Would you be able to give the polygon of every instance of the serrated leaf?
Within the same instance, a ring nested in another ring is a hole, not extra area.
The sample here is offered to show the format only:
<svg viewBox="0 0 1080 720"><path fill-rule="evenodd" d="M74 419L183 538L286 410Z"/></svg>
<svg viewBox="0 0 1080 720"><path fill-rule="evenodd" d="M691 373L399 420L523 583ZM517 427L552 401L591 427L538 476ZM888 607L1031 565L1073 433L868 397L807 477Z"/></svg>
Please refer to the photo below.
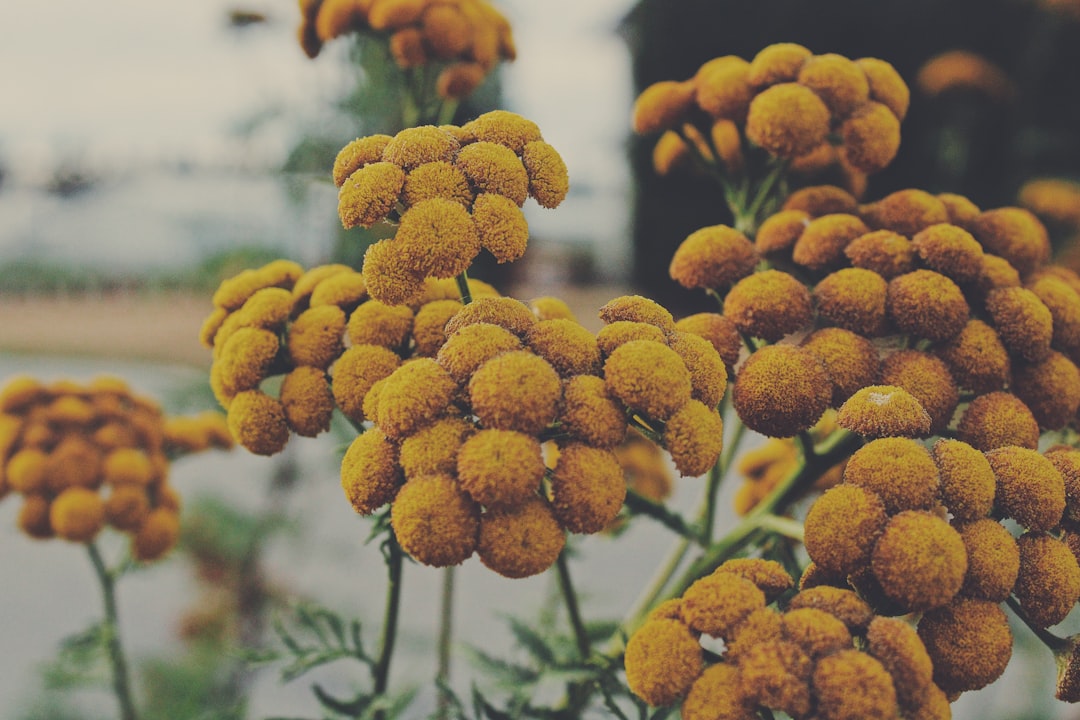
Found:
<svg viewBox="0 0 1080 720"><path fill-rule="evenodd" d="M275 616L272 620L272 627L276 635L287 648L296 656L303 656L305 651L288 631L285 627L280 617Z"/></svg>
<svg viewBox="0 0 1080 720"><path fill-rule="evenodd" d="M300 624L304 627L309 629L317 638L324 647L330 644L324 631L319 625L311 609L305 604L300 604L295 607L295 612Z"/></svg>
<svg viewBox="0 0 1080 720"><path fill-rule="evenodd" d="M557 662L556 655L554 651L543 637L523 622L513 617L505 617L514 636L518 643L543 665L552 665Z"/></svg>
<svg viewBox="0 0 1080 720"><path fill-rule="evenodd" d="M288 682L298 678L317 667L331 663L344 658L353 656L346 651L338 649L329 649L322 651L306 654L282 670L282 681Z"/></svg>
<svg viewBox="0 0 1080 720"><path fill-rule="evenodd" d="M352 717L359 717L374 700L374 696L362 692L351 700L342 700L330 695L319 683L312 683L311 689L317 700L325 707L335 712Z"/></svg>
<svg viewBox="0 0 1080 720"><path fill-rule="evenodd" d="M478 667L481 673L488 675L501 684L514 688L535 683L539 676L536 670L496 658L472 646L465 646L465 651L470 657L471 662Z"/></svg>
<svg viewBox="0 0 1080 720"><path fill-rule="evenodd" d="M473 701L476 712L476 717L491 720L513 720L513 716L494 707L482 694L474 685L473 690Z"/></svg>

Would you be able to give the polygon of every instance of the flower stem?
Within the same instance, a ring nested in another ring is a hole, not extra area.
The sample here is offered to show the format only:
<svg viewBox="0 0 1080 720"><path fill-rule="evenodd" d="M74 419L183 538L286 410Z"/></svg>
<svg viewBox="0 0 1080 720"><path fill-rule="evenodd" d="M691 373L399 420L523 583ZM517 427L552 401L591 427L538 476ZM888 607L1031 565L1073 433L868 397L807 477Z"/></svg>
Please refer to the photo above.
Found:
<svg viewBox="0 0 1080 720"><path fill-rule="evenodd" d="M1012 611L1032 632L1043 644L1055 654L1071 650L1072 645L1069 640L1062 638L1035 624L1029 619L1020 604L1014 597L1010 596L1005 602Z"/></svg>
<svg viewBox="0 0 1080 720"><path fill-rule="evenodd" d="M559 554L556 563L560 590L564 600L578 651L583 661L588 659L591 653L591 646L585 626L581 616L576 593L574 589L569 571L566 550Z"/></svg>
<svg viewBox="0 0 1080 720"><path fill-rule="evenodd" d="M443 571L443 577L438 644L438 663L436 679L441 686L448 686L451 664L451 648L453 617L453 604L455 581L455 566L448 566ZM449 699L445 693L439 693L436 717L442 720L449 716L450 705Z"/></svg>
<svg viewBox="0 0 1080 720"><path fill-rule="evenodd" d="M467 271L464 271L455 277L461 298L462 303L466 305L470 304L472 301L471 291L469 287L468 280Z"/></svg>
<svg viewBox="0 0 1080 720"><path fill-rule="evenodd" d="M403 563L403 552L392 532L385 543L385 556L388 573L387 598L378 659L373 669L374 691L376 695L384 695L388 687L389 671L395 643L401 596L401 582ZM382 718L383 714L379 713L378 717Z"/></svg>
<svg viewBox="0 0 1080 720"><path fill-rule="evenodd" d="M94 543L88 543L87 549L102 590L105 613L103 628L107 645L107 651L112 669L113 689L119 705L121 720L137 720L138 716L132 699L128 668L119 634L118 617L115 593L115 584L116 576L107 568L99 551Z"/></svg>

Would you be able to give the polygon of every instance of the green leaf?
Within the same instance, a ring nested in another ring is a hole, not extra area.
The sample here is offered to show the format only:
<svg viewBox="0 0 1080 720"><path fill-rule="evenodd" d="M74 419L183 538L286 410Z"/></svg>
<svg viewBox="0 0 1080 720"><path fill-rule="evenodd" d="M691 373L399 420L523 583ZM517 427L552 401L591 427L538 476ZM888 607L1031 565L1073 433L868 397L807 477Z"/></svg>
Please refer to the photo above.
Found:
<svg viewBox="0 0 1080 720"><path fill-rule="evenodd" d="M464 651L470 656L470 660L483 674L491 676L498 683L510 688L519 688L523 685L532 685L539 679L539 673L534 669L511 663L496 658L473 646L465 646Z"/></svg>
<svg viewBox="0 0 1080 720"><path fill-rule="evenodd" d="M362 692L351 700L338 699L331 695L318 683L313 683L311 689L317 700L325 707L337 713L352 717L359 717L374 700L374 696Z"/></svg>
<svg viewBox="0 0 1080 720"><path fill-rule="evenodd" d="M552 665L557 662L555 653L542 636L520 620L512 617L505 617L517 642L543 665Z"/></svg>

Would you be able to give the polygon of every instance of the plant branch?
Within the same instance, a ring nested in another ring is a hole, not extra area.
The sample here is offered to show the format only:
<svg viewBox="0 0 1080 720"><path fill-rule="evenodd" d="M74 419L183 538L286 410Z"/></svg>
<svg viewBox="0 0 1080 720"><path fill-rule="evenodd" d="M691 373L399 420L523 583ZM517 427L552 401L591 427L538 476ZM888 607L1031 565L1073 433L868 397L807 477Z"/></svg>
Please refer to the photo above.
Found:
<svg viewBox="0 0 1080 720"><path fill-rule="evenodd" d="M567 554L565 550L559 554L556 563L560 590L565 603L571 627L573 631L578 652L584 662L591 654L591 647L587 632L581 615L576 593L574 589L568 567Z"/></svg>
<svg viewBox="0 0 1080 720"><path fill-rule="evenodd" d="M657 503L628 488L625 500L625 505L634 512L651 517L681 536L700 542L700 533L688 524L682 516L667 509L663 504Z"/></svg>
<svg viewBox="0 0 1080 720"><path fill-rule="evenodd" d="M384 545L388 574L387 598L378 658L372 670L375 695L384 695L388 689L389 671L395 643L401 596L401 580L404 554L392 531Z"/></svg>
<svg viewBox="0 0 1080 720"><path fill-rule="evenodd" d="M1005 601L1009 608L1032 632L1050 650L1056 654L1071 650L1072 646L1069 640L1062 638L1035 624L1030 620L1015 597L1011 596Z"/></svg>
<svg viewBox="0 0 1080 720"><path fill-rule="evenodd" d="M138 720L132 697L127 662L119 636L118 615L115 594L115 585L116 575L107 568L97 546L92 542L87 544L88 552L102 591L104 604L105 618L103 627L107 645L107 651L112 670L113 682L113 689L119 705L122 720Z"/></svg>
<svg viewBox="0 0 1080 720"><path fill-rule="evenodd" d="M451 649L453 618L453 605L455 581L455 566L450 566L443 569L443 582L442 586L438 646L438 661L436 681L440 686L449 686L449 679L451 664ZM439 693L436 717L440 720L447 718L450 708L449 698L446 693Z"/></svg>

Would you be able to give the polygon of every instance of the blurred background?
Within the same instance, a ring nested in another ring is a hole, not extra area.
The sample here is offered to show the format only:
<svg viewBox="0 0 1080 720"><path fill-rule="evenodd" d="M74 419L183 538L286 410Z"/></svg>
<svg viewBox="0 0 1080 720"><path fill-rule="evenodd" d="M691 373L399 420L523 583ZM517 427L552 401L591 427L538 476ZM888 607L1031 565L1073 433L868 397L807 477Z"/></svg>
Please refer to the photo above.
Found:
<svg viewBox="0 0 1080 720"><path fill-rule="evenodd" d="M370 239L363 230L341 231L329 169L339 148L359 135L397 131L387 86L395 70L385 57L341 38L310 61L295 40L300 15L294 0L193 0L165 5L124 0L98 4L58 0L7 8L0 39L0 380L29 372L44 380L118 375L174 413L213 408L206 378L210 357L196 337L221 279L281 256L303 263L359 262ZM484 264L472 274L521 299L560 294L594 330L598 308L613 296L638 291L683 314L702 308L707 298L685 291L666 277L671 252L691 230L730 219L716 188L691 178L657 178L651 167L652 138L633 138L628 126L636 93L656 80L689 78L704 61L728 53L748 58L773 41L800 42L815 51L890 60L913 88L897 162L869 181L868 200L907 186L966 194L983 208L1021 203L1026 184L1038 179L1080 183L1080 3L1063 0L850 0L733 2L717 0L504 0L495 3L513 27L518 52L458 111L457 123L499 106L532 118L568 163L572 192L557 210L525 205L532 237L527 255L511 267ZM122 627L151 717L265 717L315 713L307 681L281 685L273 672L242 671L226 649L257 644L274 603L305 596L363 620L374 639L382 607L383 566L377 551L362 544L369 529L342 499L336 476L343 437L297 440L272 461L237 452L187 459L173 467L174 484L188 498L183 549L166 562L126 579L120 590ZM58 646L101 614L90 568L74 547L28 540L15 529L16 502L0 503L0 638L0 717L16 718L110 717L110 698L84 691L76 714L59 688L92 687L94 680L56 662ZM616 544L599 537L581 542L586 615L617 619L667 549L664 532L639 521ZM549 577L503 581L471 560L464 566L457 636L497 653L513 644L497 615L535 616L555 590ZM1054 662L1037 646L1030 659L1017 657L1003 681L954 705L957 718L1080 718L1052 698ZM432 676L438 575L412 564L406 572L405 637L394 680L420 684ZM1080 205L1044 215L1065 261L1080 226ZM211 697L245 706L247 714L202 715ZM696 483L680 481L672 502L689 507L699 493ZM348 688L350 676L331 673L323 681ZM460 666L452 678L465 684L470 672Z"/></svg>

